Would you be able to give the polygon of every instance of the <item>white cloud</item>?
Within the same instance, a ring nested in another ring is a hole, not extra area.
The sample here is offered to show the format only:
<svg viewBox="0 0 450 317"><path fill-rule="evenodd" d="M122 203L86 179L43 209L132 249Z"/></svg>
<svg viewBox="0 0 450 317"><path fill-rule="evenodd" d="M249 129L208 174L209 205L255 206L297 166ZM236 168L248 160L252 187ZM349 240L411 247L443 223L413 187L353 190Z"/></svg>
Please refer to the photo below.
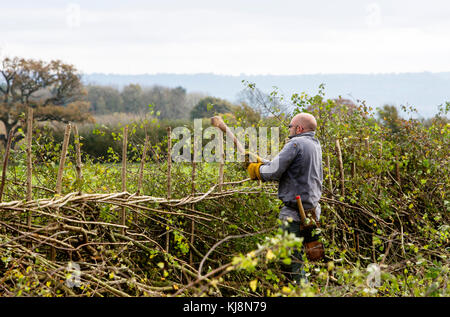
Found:
<svg viewBox="0 0 450 317"><path fill-rule="evenodd" d="M199 9L172 1L173 7L154 4L124 7L112 2L102 8L76 2L54 7L27 9L16 7L5 8L0 11L0 29L8 31L1 33L0 53L48 60L57 58L74 64L83 72L134 73L151 73L162 72L185 73L213 72L227 74L241 74L362 73L432 71L450 71L450 45L448 40L450 33L450 21L443 19L443 12L449 12L450 6L441 4L443 8L428 6L423 12L417 4L402 7L383 1L347 1L352 5L344 8L333 3L334 7L315 5L285 1L286 6L276 7L269 1L240 7L236 2L228 8L223 4L205 6Z"/></svg>

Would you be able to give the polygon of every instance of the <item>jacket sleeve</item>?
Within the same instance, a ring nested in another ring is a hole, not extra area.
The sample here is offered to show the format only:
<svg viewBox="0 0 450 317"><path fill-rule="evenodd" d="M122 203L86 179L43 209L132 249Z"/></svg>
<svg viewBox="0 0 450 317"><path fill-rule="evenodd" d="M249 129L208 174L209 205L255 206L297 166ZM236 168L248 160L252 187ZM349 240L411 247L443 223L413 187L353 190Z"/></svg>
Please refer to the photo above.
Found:
<svg viewBox="0 0 450 317"><path fill-rule="evenodd" d="M278 181L286 170L290 165L296 156L298 152L298 145L293 141L287 143L276 157L272 161L268 162L264 162L264 164L260 166L260 175L264 181Z"/></svg>

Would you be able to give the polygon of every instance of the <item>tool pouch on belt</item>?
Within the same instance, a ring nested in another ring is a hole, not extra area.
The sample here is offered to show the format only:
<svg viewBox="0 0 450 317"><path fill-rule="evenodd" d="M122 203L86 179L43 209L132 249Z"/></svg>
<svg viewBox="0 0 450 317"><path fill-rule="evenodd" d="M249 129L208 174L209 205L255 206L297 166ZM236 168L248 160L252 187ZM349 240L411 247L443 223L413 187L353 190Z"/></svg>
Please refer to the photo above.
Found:
<svg viewBox="0 0 450 317"><path fill-rule="evenodd" d="M307 242L305 245L306 254L309 261L313 262L318 261L324 258L324 249L323 245L320 241L316 240L316 241Z"/></svg>
<svg viewBox="0 0 450 317"><path fill-rule="evenodd" d="M324 249L323 245L319 240L320 234L313 234L314 229L318 228L318 222L315 215L315 208L304 211L301 203L300 196L296 196L299 198L297 200L300 214L301 222L300 229L300 233L304 240L305 249L308 260L313 262L321 260L324 256ZM306 223L307 215L310 221L309 223Z"/></svg>

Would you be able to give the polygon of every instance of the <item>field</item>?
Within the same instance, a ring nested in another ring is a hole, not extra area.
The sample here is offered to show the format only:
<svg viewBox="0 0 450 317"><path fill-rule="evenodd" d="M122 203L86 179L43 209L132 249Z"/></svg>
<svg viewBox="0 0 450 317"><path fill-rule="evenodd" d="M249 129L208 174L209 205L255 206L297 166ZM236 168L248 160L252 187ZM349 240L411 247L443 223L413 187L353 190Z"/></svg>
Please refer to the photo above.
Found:
<svg viewBox="0 0 450 317"><path fill-rule="evenodd" d="M161 141L158 159L149 156L141 169L142 144L132 145L135 159L123 169L121 153L112 151L108 162L98 162L83 155L82 175L77 173L76 142L70 142L62 176L61 192L56 191L62 146L48 135L35 135L32 144L33 162L32 199L27 199L27 160L26 143L10 153L0 213L0 296L300 296L449 296L449 208L449 124L437 120L427 127L416 120L398 120L395 131L375 120L364 105L354 109L343 108L333 112L336 105L317 96L298 96L298 112L310 105L322 105L312 110L319 122L317 134L323 149L324 179L322 200L321 237L326 249L326 259L318 263L304 262L310 285L293 286L283 274L293 248L302 248L302 241L279 231L277 184L250 181L240 163L224 163L222 180L220 163L179 163L167 161L167 139Z"/></svg>

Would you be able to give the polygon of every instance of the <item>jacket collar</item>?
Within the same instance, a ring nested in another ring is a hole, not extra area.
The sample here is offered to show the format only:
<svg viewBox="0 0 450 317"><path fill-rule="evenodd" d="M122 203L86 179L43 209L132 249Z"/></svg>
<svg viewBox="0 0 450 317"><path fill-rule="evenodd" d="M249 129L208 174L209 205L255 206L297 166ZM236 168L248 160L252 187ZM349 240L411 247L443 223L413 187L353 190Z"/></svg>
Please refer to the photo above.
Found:
<svg viewBox="0 0 450 317"><path fill-rule="evenodd" d="M306 136L314 137L315 135L315 131L309 131L307 132L301 133L291 136L287 137L290 139L297 137Z"/></svg>

